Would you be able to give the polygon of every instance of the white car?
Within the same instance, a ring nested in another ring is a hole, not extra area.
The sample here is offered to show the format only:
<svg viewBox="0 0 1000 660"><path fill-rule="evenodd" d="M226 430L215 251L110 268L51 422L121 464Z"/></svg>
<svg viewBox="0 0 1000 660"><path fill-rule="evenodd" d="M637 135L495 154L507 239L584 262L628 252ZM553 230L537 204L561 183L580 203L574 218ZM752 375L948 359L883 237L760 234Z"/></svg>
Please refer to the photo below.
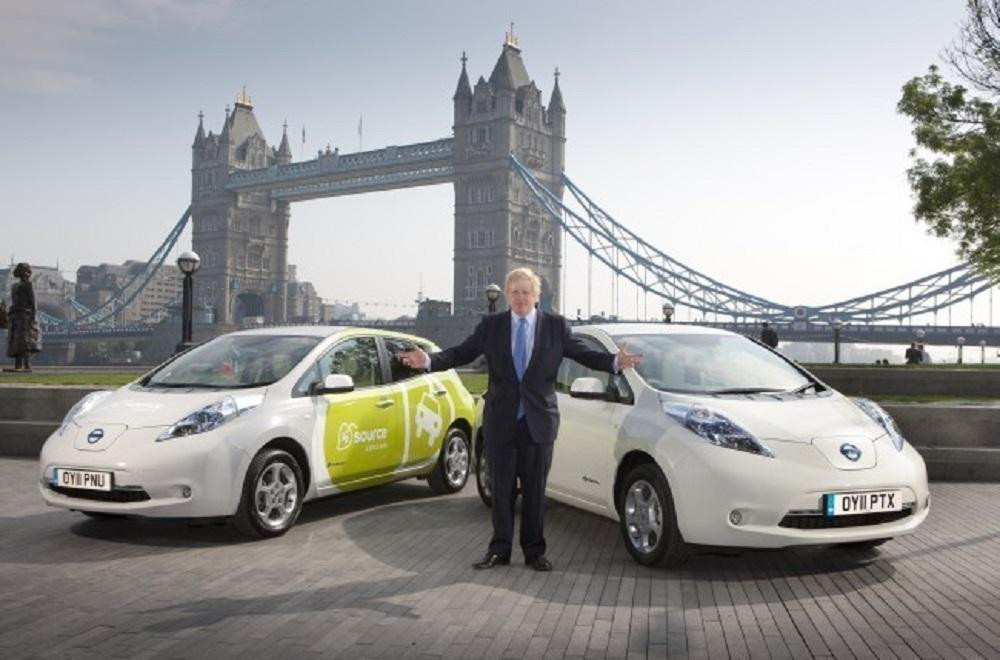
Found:
<svg viewBox="0 0 1000 660"><path fill-rule="evenodd" d="M280 536L294 524L305 500L412 477L426 478L437 493L455 492L464 486L469 471L470 443L475 424L474 401L454 371L428 375L405 366L394 354L416 345L434 351L431 342L404 334L359 328L305 326L241 331L216 338L174 358L138 380L115 391L93 392L78 403L41 449L38 486L46 503L97 517L132 515L179 518L231 518L237 528L253 537Z"/></svg>
<svg viewBox="0 0 1000 660"><path fill-rule="evenodd" d="M619 521L625 546L634 559L645 565L671 565L685 558L693 545L777 548L790 546L836 544L857 548L876 547L890 538L914 532L928 516L930 500L924 459L903 438L892 418L874 402L844 397L793 362L755 340L723 330L673 324L602 324L574 328L574 333L592 348L615 352L620 345L643 355L641 365L615 377L565 359L556 382L561 421L546 493L555 500ZM476 449L480 493L489 504L489 476L479 433Z"/></svg>

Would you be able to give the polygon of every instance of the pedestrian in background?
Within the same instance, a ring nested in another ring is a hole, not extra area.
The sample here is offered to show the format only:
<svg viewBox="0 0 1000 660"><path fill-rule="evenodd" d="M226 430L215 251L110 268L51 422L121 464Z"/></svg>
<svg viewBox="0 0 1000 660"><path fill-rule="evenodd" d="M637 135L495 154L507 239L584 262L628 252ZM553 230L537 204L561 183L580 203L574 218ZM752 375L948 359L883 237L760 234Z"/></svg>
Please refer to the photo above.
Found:
<svg viewBox="0 0 1000 660"><path fill-rule="evenodd" d="M906 349L905 354L905 362L909 365L919 365L922 361L922 353L915 342L912 342L909 348Z"/></svg>
<svg viewBox="0 0 1000 660"><path fill-rule="evenodd" d="M770 326L769 322L764 321L762 329L760 339L763 343L772 348L777 348L779 341L777 332Z"/></svg>
<svg viewBox="0 0 1000 660"><path fill-rule="evenodd" d="M921 354L921 363L926 364L931 364L932 360L923 343L918 343L917 348Z"/></svg>

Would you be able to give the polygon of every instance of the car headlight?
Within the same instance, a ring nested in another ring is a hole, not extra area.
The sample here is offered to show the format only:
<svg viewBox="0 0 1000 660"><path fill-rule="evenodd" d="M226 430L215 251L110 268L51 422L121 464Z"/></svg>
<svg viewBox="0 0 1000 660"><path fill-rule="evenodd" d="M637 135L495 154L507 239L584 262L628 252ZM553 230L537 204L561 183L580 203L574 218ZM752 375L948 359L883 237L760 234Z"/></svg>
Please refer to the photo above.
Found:
<svg viewBox="0 0 1000 660"><path fill-rule="evenodd" d="M188 415L171 426L155 439L159 442L179 437L203 433L213 430L230 421L252 410L262 403L264 398L263 394L236 397L230 396L214 402Z"/></svg>
<svg viewBox="0 0 1000 660"><path fill-rule="evenodd" d="M717 446L774 458L773 452L751 433L733 422L723 415L700 405L694 405L663 402L663 410L667 415L700 437Z"/></svg>
<svg viewBox="0 0 1000 660"><path fill-rule="evenodd" d="M73 406L66 415L57 432L61 436L71 423L75 422L76 419L86 414L92 410L100 403L112 394L112 391L106 390L89 393Z"/></svg>
<svg viewBox="0 0 1000 660"><path fill-rule="evenodd" d="M905 444L905 439L892 417L880 406L876 403L868 399L862 398L852 398L851 400L874 421L880 425L887 433L897 451L902 451Z"/></svg>

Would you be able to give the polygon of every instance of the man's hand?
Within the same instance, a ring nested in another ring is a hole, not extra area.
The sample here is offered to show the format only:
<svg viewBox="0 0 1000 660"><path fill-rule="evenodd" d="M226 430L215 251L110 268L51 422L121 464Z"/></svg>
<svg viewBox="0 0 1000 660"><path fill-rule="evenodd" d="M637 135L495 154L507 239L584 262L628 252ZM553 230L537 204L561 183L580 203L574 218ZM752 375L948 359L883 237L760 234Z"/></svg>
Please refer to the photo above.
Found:
<svg viewBox="0 0 1000 660"><path fill-rule="evenodd" d="M411 350L398 352L394 355L408 367L422 370L426 368L428 356L420 347L414 346Z"/></svg>
<svg viewBox="0 0 1000 660"><path fill-rule="evenodd" d="M641 362L642 355L637 353L629 353L627 349L627 343L623 343L617 355L618 369L623 370L629 368L633 368Z"/></svg>

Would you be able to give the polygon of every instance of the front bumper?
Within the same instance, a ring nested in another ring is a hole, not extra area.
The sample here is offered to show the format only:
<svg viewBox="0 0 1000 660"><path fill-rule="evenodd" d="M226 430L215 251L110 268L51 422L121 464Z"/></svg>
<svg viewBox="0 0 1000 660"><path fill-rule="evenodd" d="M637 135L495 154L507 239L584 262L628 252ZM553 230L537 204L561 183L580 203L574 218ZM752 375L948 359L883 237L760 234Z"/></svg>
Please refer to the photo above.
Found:
<svg viewBox="0 0 1000 660"><path fill-rule="evenodd" d="M39 490L46 503L52 506L83 511L174 518L233 516L238 506L244 479L251 457L217 431L159 442L154 439L165 429L158 427L128 430L104 451L87 451L74 448L72 427L65 435L54 433L43 446L39 464ZM88 491L59 488L53 481L54 470L60 468L104 471L112 473L113 491Z"/></svg>
<svg viewBox="0 0 1000 660"><path fill-rule="evenodd" d="M769 458L709 445L697 445L678 462L670 466L668 474L680 530L686 542L707 545L768 548L846 543L894 537L912 533L923 523L929 513L930 499L925 466L919 454L908 444L900 453L887 441L876 443L877 465L871 469L855 470L835 469L811 444L768 441L777 457ZM831 493L900 490L904 506L909 506L909 515L868 514L851 520L824 519L822 497ZM739 524L734 524L729 516L734 511L739 511Z"/></svg>

